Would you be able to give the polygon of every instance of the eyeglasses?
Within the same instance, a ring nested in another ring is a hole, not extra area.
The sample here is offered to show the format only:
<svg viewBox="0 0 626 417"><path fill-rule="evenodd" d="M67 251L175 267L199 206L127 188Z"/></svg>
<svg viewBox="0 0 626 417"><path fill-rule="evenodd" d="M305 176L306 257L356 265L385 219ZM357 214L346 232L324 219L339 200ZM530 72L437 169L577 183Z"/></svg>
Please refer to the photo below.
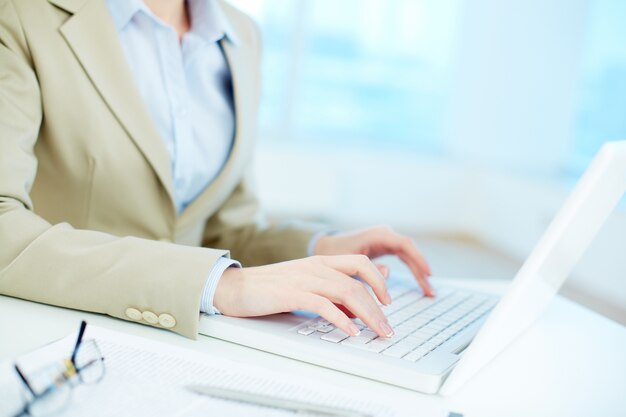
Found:
<svg viewBox="0 0 626 417"><path fill-rule="evenodd" d="M71 392L74 387L81 384L95 384L103 378L105 371L104 360L95 341L91 339L83 341L83 337L87 323L82 320L74 349L70 357L35 371L25 374L18 365L14 364L15 371L24 385L21 410L15 416L31 416L35 417L48 416L61 410L67 405L71 396Z"/></svg>

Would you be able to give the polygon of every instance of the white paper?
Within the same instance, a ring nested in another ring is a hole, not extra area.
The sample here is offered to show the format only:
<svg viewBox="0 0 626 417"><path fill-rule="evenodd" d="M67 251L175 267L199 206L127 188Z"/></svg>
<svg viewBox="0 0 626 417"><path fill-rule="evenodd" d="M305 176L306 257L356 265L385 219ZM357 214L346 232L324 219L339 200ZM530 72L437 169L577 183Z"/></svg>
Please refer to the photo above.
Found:
<svg viewBox="0 0 626 417"><path fill-rule="evenodd" d="M92 338L96 340L105 359L106 372L103 379L95 385L81 385L74 388L68 407L59 416L65 417L82 416L98 417L103 416L129 416L136 417L175 416L180 417L213 416L255 417L260 416L293 416L295 412L217 399L192 393L184 387L191 384L206 384L338 407L363 412L377 416L392 417L397 415L394 410L373 402L341 389L293 380L293 377L254 366L248 366L225 359L88 325L85 339ZM20 358L18 362L26 373L68 356L73 348L75 334ZM420 410L420 415L434 415L433 410ZM0 397L9 400L6 390ZM435 415L443 415L440 410Z"/></svg>

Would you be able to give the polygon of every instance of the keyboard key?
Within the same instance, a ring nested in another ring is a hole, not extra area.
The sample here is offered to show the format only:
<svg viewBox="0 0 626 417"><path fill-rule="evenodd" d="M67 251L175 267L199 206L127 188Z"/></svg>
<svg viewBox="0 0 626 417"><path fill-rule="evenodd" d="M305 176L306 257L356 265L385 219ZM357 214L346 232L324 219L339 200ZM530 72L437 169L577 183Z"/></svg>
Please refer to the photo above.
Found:
<svg viewBox="0 0 626 417"><path fill-rule="evenodd" d="M402 357L411 351L411 347L404 345L406 346L404 346L396 344L390 347L382 352L382 354L388 356L397 358L401 358Z"/></svg>
<svg viewBox="0 0 626 417"><path fill-rule="evenodd" d="M409 351L414 349L418 344L417 344L413 341L407 338L400 340L393 346L405 347L409 349Z"/></svg>
<svg viewBox="0 0 626 417"><path fill-rule="evenodd" d="M382 338L378 338L373 340L369 343L366 345L368 350L378 353L388 348L394 344L396 342L392 339L388 338Z"/></svg>
<svg viewBox="0 0 626 417"><path fill-rule="evenodd" d="M428 300L428 298L424 297L423 293L420 291L412 291L406 294L401 298L405 301L407 301L412 305L417 302L423 299L424 300Z"/></svg>
<svg viewBox="0 0 626 417"><path fill-rule="evenodd" d="M429 353L429 350L424 348L419 347L405 356L404 355L403 359L415 362L423 357Z"/></svg>
<svg viewBox="0 0 626 417"><path fill-rule="evenodd" d="M448 338L452 336L457 333L457 331L450 328L448 328L444 330L440 333L440 335L448 337Z"/></svg>
<svg viewBox="0 0 626 417"><path fill-rule="evenodd" d="M404 308L404 311L407 311L414 315L424 310L430 306L432 304L427 300L429 299L421 299Z"/></svg>
<svg viewBox="0 0 626 417"><path fill-rule="evenodd" d="M418 314L418 317L428 322L431 321L437 317L437 316L427 310Z"/></svg>
<svg viewBox="0 0 626 417"><path fill-rule="evenodd" d="M444 327L448 327L453 323L457 320L455 320L446 318L444 318L440 316L440 317L436 319L436 323L442 324Z"/></svg>
<svg viewBox="0 0 626 417"><path fill-rule="evenodd" d="M430 339L431 342L438 344L438 345L443 343L450 338L448 337L450 336L439 334Z"/></svg>
<svg viewBox="0 0 626 417"><path fill-rule="evenodd" d="M445 327L448 327L454 320L443 318L440 316L433 321L435 325L436 324L441 325Z"/></svg>
<svg viewBox="0 0 626 417"><path fill-rule="evenodd" d="M401 330L394 329L394 338L395 340L399 340L403 339L413 332L409 331L411 330L405 330L399 331Z"/></svg>
<svg viewBox="0 0 626 417"><path fill-rule="evenodd" d="M411 312L406 309L402 309L393 315L392 317L396 319L399 318L402 320L405 320L413 316L415 314L411 314Z"/></svg>
<svg viewBox="0 0 626 417"><path fill-rule="evenodd" d="M367 351L375 353L379 353L384 349L380 348L378 349L370 347L370 343L352 343L348 341L350 339L347 339L343 341L342 340L341 344L348 347L355 348L360 350Z"/></svg>
<svg viewBox="0 0 626 417"><path fill-rule="evenodd" d="M416 290L413 290L409 288L403 287L393 286L388 288L388 291L392 299L398 298L407 293Z"/></svg>
<svg viewBox="0 0 626 417"><path fill-rule="evenodd" d="M421 348L426 349L429 351L433 350L434 349L439 346L439 344L429 340L420 346Z"/></svg>
<svg viewBox="0 0 626 417"><path fill-rule="evenodd" d="M411 334L413 336L424 338L428 338L427 339L433 336L433 333L431 332L422 330L423 328L423 327L419 329Z"/></svg>
<svg viewBox="0 0 626 417"><path fill-rule="evenodd" d="M326 325L326 326L319 328L316 329L317 331L322 333L326 333L330 332L335 329L335 326L333 325Z"/></svg>
<svg viewBox="0 0 626 417"><path fill-rule="evenodd" d="M411 333L411 332L415 331L416 327L412 324L413 323L407 322L395 327L394 330L396 332L402 332Z"/></svg>
<svg viewBox="0 0 626 417"><path fill-rule="evenodd" d="M321 338L323 340L334 343L338 343L347 338L348 338L348 334L337 328L336 329L328 333L322 335Z"/></svg>
<svg viewBox="0 0 626 417"><path fill-rule="evenodd" d="M427 343L431 343L438 346L444 344L445 341L449 339L447 338L449 337L445 336L438 335L427 341Z"/></svg>
<svg viewBox="0 0 626 417"><path fill-rule="evenodd" d="M416 301L418 299L410 293L408 293L392 301L392 304L388 307L394 307L397 309L404 307Z"/></svg>
<svg viewBox="0 0 626 417"><path fill-rule="evenodd" d="M436 314L438 316L439 316L450 310L454 306L445 301L441 302L437 303L427 309L429 311Z"/></svg>
<svg viewBox="0 0 626 417"><path fill-rule="evenodd" d="M310 326L311 327L317 330L323 329L324 328L330 324L324 320L324 322L319 321Z"/></svg>
<svg viewBox="0 0 626 417"><path fill-rule="evenodd" d="M377 337L377 334L371 331L365 330L366 331L361 331L360 335L356 336L350 337L342 341L342 344L354 345L358 344L362 345L367 343L371 341Z"/></svg>
<svg viewBox="0 0 626 417"><path fill-rule="evenodd" d="M315 329L308 327L298 330L298 332L299 334L307 336L315 332Z"/></svg>
<svg viewBox="0 0 626 417"><path fill-rule="evenodd" d="M396 317L392 315L393 316L388 316L388 321L391 326L394 327L398 326L402 321L405 321L400 317Z"/></svg>
<svg viewBox="0 0 626 417"><path fill-rule="evenodd" d="M419 329L420 333L425 335L432 336L438 333L439 331L439 330L428 327L428 325L425 326Z"/></svg>
<svg viewBox="0 0 626 417"><path fill-rule="evenodd" d="M407 335L406 339L411 341L414 345L414 346L418 346L426 341L430 338L430 336L426 336L422 334L414 334Z"/></svg>
<svg viewBox="0 0 626 417"><path fill-rule="evenodd" d="M435 332L439 332L446 328L447 326L444 325L436 322L437 321L432 321L424 326L425 329L431 329L437 331Z"/></svg>
<svg viewBox="0 0 626 417"><path fill-rule="evenodd" d="M406 307L406 304L405 304L393 301L391 305L387 306L381 306L380 308L383 313L388 317L392 315L396 312L405 307Z"/></svg>
<svg viewBox="0 0 626 417"><path fill-rule="evenodd" d="M473 320L470 319L466 316L462 318L457 322L460 325L466 326L472 322Z"/></svg>

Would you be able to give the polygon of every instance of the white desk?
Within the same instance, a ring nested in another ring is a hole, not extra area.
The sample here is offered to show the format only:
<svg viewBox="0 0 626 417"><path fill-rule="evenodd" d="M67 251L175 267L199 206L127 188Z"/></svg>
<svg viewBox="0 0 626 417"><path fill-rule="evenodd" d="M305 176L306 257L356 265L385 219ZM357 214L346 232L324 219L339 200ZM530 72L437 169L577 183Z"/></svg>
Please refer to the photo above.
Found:
<svg viewBox="0 0 626 417"><path fill-rule="evenodd" d="M0 360L9 358L42 345L76 330L82 318L92 324L221 356L240 362L262 365L303 378L327 384L338 384L382 401L415 410L418 417L419 405L428 402L442 403L450 410L461 412L467 417L510 416L547 416L551 417L626 416L626 328L561 297L557 298L539 322L512 345L454 396L449 398L425 395L269 354L207 337L194 341L169 332L100 315L58 308L0 296ZM491 281L470 283L472 288L489 286L493 292L500 292L504 285ZM445 280L457 284L456 280Z"/></svg>

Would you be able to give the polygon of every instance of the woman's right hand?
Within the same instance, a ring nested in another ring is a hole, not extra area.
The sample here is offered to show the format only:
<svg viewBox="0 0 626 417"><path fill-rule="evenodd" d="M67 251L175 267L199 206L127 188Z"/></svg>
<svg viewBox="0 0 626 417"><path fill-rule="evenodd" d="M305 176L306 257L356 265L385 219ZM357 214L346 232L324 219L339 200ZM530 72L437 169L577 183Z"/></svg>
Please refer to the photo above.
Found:
<svg viewBox="0 0 626 417"><path fill-rule="evenodd" d="M352 277L357 275L372 288L377 299L384 305L391 303L391 298L387 290L386 281L376 266L364 255L337 255L333 256L316 256L264 266L245 268L228 268L220 279L214 298L214 305L224 315L239 317L251 317L298 310L304 310L316 313L335 325L349 335L357 335L360 331L351 320L336 304L344 306L381 337L391 337L394 333L386 318L373 297L362 282Z"/></svg>

